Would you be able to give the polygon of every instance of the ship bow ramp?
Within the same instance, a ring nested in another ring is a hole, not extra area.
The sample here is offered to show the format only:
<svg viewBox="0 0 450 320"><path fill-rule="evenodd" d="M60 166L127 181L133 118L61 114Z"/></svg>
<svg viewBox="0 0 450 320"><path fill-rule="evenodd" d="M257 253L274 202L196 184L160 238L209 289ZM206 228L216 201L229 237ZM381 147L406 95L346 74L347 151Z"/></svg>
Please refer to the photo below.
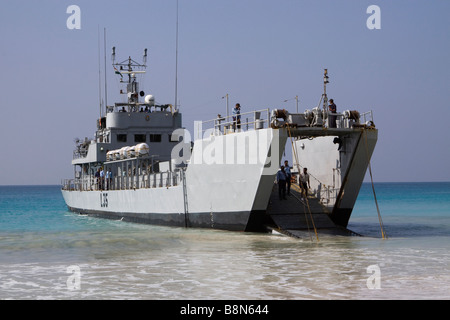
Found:
<svg viewBox="0 0 450 320"><path fill-rule="evenodd" d="M347 229L348 223L366 172L367 167L377 139L377 130L360 130L356 132L336 133L328 135L303 138L297 138L292 145L296 148L293 167L298 169L296 173L301 173L306 168L309 175L309 187L307 196L303 193L299 183L298 176L292 181L291 194L286 200L279 200L278 187L274 186L267 211L273 226L280 231L296 237L302 237L306 235L305 231L342 235L349 235L356 234Z"/></svg>

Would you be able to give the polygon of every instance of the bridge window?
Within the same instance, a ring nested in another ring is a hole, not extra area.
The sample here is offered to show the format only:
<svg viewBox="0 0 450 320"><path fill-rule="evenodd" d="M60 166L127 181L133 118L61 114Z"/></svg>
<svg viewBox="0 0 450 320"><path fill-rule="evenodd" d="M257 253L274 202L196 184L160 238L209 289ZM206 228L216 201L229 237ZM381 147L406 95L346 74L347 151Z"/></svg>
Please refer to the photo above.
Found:
<svg viewBox="0 0 450 320"><path fill-rule="evenodd" d="M150 134L150 142L161 142L162 138L161 140L161 134Z"/></svg>
<svg viewBox="0 0 450 320"><path fill-rule="evenodd" d="M138 143L146 142L146 135L144 134L135 134L134 137L134 141Z"/></svg>
<svg viewBox="0 0 450 320"><path fill-rule="evenodd" d="M127 142L127 135L125 134L117 134L117 142Z"/></svg>

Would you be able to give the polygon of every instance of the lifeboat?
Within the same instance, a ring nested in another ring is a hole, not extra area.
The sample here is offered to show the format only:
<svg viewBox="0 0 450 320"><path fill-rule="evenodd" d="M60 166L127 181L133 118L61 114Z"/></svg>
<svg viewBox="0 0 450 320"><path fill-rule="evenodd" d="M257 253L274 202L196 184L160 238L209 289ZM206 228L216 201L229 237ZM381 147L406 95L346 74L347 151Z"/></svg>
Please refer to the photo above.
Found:
<svg viewBox="0 0 450 320"><path fill-rule="evenodd" d="M144 143L141 143L135 146L135 154L136 156L140 156L147 155L149 152L149 148L148 144Z"/></svg>

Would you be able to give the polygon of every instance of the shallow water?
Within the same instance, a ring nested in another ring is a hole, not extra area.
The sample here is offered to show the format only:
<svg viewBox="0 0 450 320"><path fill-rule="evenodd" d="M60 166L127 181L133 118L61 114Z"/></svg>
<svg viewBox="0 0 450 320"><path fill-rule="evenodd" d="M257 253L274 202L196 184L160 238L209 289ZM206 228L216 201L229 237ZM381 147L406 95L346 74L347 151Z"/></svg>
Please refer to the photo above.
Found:
<svg viewBox="0 0 450 320"><path fill-rule="evenodd" d="M410 184L376 184L377 195L388 240L380 239L380 227L370 185L364 184L349 225L350 229L367 236L363 237L319 236L319 242L295 239L276 234L262 234L160 227L93 218L68 212L57 186L27 187L0 187L0 299L145 299L192 300L217 299L233 300L266 299L275 300L308 299L450 299L450 209L450 183L423 184L421 188ZM421 198L425 189L429 196Z"/></svg>

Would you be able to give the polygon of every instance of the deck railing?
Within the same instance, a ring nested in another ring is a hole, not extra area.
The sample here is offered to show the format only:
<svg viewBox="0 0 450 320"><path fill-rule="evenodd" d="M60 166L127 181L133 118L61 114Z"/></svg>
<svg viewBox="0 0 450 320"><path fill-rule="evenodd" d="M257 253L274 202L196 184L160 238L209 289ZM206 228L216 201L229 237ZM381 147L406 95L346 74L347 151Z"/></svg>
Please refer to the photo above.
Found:
<svg viewBox="0 0 450 320"><path fill-rule="evenodd" d="M236 132L261 129L265 127L269 127L270 119L270 109L263 109L249 112L241 113L239 114L240 118L240 122L237 121L236 115L224 116L222 118L219 114L217 118L205 121L200 122L196 122L197 128L196 132L202 136L199 137L204 137L204 133L209 130L212 135L217 135L230 134Z"/></svg>
<svg viewBox="0 0 450 320"><path fill-rule="evenodd" d="M121 175L110 178L100 178L92 176L93 175L78 179L66 179L62 180L62 190L79 191L113 190L133 190L145 188L167 188L181 185L182 181L182 175L180 170L176 170L171 172L172 171L153 173L145 173L138 175Z"/></svg>

